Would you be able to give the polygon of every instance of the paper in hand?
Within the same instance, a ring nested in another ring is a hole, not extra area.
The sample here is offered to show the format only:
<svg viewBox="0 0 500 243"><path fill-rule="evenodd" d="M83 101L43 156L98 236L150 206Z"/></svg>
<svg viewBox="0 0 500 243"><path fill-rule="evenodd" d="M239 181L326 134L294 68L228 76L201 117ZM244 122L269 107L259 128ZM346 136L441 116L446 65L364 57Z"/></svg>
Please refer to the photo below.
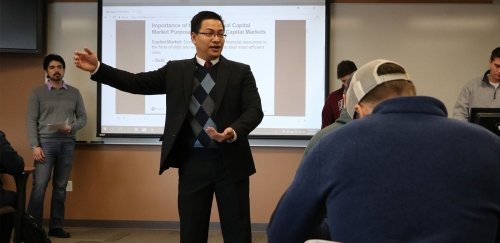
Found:
<svg viewBox="0 0 500 243"><path fill-rule="evenodd" d="M47 124L48 130L52 132L56 132L63 129L68 126L69 119L66 119L66 121L62 122L55 123L51 124Z"/></svg>

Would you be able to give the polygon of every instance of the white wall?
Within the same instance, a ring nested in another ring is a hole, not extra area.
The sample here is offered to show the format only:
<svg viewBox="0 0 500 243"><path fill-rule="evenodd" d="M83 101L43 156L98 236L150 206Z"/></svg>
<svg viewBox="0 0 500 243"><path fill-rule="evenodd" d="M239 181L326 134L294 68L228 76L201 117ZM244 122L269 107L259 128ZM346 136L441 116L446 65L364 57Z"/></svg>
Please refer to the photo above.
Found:
<svg viewBox="0 0 500 243"><path fill-rule="evenodd" d="M418 94L436 97L443 101L450 113L461 89L465 82L477 76L481 76L488 68L489 58L492 50L500 45L500 1L496 0L494 4L333 4L332 8L331 37L331 61L330 65L332 90L339 87L340 81L336 80L336 65L343 59L351 59L359 66L373 59L382 58L393 60L405 66L415 82Z"/></svg>
<svg viewBox="0 0 500 243"><path fill-rule="evenodd" d="M340 84L336 79L336 64L344 59L350 59L360 65L374 59L383 58L394 60L405 66L416 84L418 94L432 96L442 100L450 112L463 84L472 78L483 74L488 68L489 55L494 48L500 46L500 0L496 0L493 4L356 4L340 3L332 4L330 83L331 90L338 88ZM88 115L88 124L78 135L80 140L95 140L97 95L95 82L89 81L89 74L75 68L72 61L73 51L87 46L97 51L97 3L51 3L49 7L48 32L48 52L60 53L67 61L66 81L80 89L83 96Z"/></svg>
<svg viewBox="0 0 500 243"><path fill-rule="evenodd" d="M96 127L97 87L95 82L89 81L90 74L81 70L76 68L73 63L73 54L75 50L82 50L84 46L97 51L97 39L98 27L97 2L95 3L53 3L48 5L47 42L47 53L56 53L60 55L65 59L66 67L65 81L79 89L82 94L88 117L87 125L77 133L78 140L96 140Z"/></svg>

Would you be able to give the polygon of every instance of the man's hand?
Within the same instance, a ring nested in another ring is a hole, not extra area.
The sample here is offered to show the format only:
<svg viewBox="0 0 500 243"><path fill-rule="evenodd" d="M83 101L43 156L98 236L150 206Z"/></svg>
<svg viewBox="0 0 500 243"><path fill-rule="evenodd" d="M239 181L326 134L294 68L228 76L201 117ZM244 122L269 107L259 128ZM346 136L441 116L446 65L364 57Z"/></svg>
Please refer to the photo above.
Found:
<svg viewBox="0 0 500 243"><path fill-rule="evenodd" d="M234 130L230 127L226 128L222 133L218 133L213 127L209 127L206 129L206 133L210 136L210 138L219 142L223 142L228 140L232 140L234 137Z"/></svg>
<svg viewBox="0 0 500 243"><path fill-rule="evenodd" d="M67 125L64 125L66 126L58 131L64 134L71 134L72 128L71 130L71 126Z"/></svg>
<svg viewBox="0 0 500 243"><path fill-rule="evenodd" d="M40 162L44 162L45 160L45 156L43 151L41 147L35 147L33 150L33 159L36 161Z"/></svg>
<svg viewBox="0 0 500 243"><path fill-rule="evenodd" d="M92 51L92 50L88 48L84 48L84 51L76 51L75 50L73 59L76 67L85 71L87 71L93 73L96 69L98 66L98 59L96 53Z"/></svg>

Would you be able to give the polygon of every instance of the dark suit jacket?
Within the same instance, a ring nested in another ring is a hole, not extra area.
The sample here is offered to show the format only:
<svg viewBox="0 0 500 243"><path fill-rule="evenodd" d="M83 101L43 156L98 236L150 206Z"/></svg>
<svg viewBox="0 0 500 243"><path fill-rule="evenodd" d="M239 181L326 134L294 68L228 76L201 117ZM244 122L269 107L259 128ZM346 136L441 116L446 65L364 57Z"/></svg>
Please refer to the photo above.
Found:
<svg viewBox="0 0 500 243"><path fill-rule="evenodd" d="M235 142L231 143L224 142L219 144L223 157L223 161L235 179L241 179L249 176L255 172L255 167L248 139L248 134L257 127L263 117L260 97L256 85L255 79L248 65L228 60L221 56L218 63L216 86L214 118L218 131L222 132L226 127L231 127L236 131L238 138ZM170 167L178 167L181 156L177 141L177 137L189 112L188 108L192 94L192 88L195 72L197 67L195 58L182 60L170 61L159 70L135 74L114 68L102 63L97 72L91 76L92 80L108 85L129 93L149 95L156 94L167 94L167 112L162 143L160 167L159 173L162 173Z"/></svg>
<svg viewBox="0 0 500 243"><path fill-rule="evenodd" d="M14 176L20 174L24 171L24 161L22 157L18 155L18 154L12 147L6 138L4 132L0 131L0 173L6 173ZM8 197L6 193L2 188L2 183L0 179L0 205L12 205L14 198Z"/></svg>

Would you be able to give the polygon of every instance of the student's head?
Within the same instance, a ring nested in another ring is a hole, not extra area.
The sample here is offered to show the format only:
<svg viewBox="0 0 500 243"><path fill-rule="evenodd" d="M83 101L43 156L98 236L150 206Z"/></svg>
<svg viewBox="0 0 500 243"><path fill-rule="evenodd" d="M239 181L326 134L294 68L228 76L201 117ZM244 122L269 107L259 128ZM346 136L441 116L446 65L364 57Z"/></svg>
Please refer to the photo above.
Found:
<svg viewBox="0 0 500 243"><path fill-rule="evenodd" d="M346 108L350 116L354 118L363 117L371 113L374 107L381 102L392 97L405 96L412 96L416 95L416 89L405 69L400 65L392 61L380 59L369 62L362 66L353 75L346 96Z"/></svg>
<svg viewBox="0 0 500 243"><path fill-rule="evenodd" d="M43 67L46 73L48 79L52 80L53 81L59 81L63 79L65 71L65 64L64 59L60 56L56 54L48 54L44 59L43 63Z"/></svg>
<svg viewBox="0 0 500 243"><path fill-rule="evenodd" d="M349 60L342 60L337 66L337 78L340 79L344 86L346 86L346 81L350 79L353 72L354 72L358 69L357 68L354 62Z"/></svg>
<svg viewBox="0 0 500 243"><path fill-rule="evenodd" d="M62 66L63 69L65 69L65 62L63 58L59 55L55 54L48 54L44 59L43 63L43 67L46 72L51 62L54 61L59 62Z"/></svg>
<svg viewBox="0 0 500 243"><path fill-rule="evenodd" d="M221 16L215 12L207 11L202 11L197 14L192 18L191 23L191 39L196 48L197 54L199 57L205 60L212 60L218 58L221 54L225 41L225 28L224 23Z"/></svg>
<svg viewBox="0 0 500 243"><path fill-rule="evenodd" d="M492 61L497 58L500 58L500 47L495 48L492 52L490 57L490 61Z"/></svg>
<svg viewBox="0 0 500 243"><path fill-rule="evenodd" d="M489 81L493 82L494 83L500 83L500 47L497 47L492 51L490 59L490 65L489 63L490 69L490 74Z"/></svg>

